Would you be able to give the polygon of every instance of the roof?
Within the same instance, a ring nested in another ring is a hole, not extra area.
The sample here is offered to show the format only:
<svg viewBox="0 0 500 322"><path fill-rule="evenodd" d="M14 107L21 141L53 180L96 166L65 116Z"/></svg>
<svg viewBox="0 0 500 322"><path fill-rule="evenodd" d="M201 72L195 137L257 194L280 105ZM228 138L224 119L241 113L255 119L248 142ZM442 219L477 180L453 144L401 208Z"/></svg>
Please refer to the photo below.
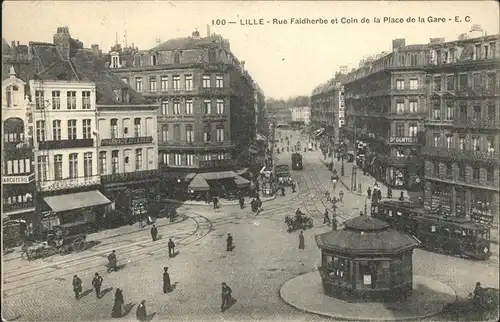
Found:
<svg viewBox="0 0 500 322"><path fill-rule="evenodd" d="M429 45L425 44L413 44L398 48L398 51L401 52L412 51L416 51L425 50L429 48Z"/></svg>
<svg viewBox="0 0 500 322"><path fill-rule="evenodd" d="M209 45L214 43L221 38L218 36L213 36L209 37L199 38L188 37L176 38L170 39L152 48L151 51L163 51L180 50L193 49Z"/></svg>
<svg viewBox="0 0 500 322"><path fill-rule="evenodd" d="M7 39L2 38L2 54L9 54L11 49L11 48L6 40Z"/></svg>
<svg viewBox="0 0 500 322"><path fill-rule="evenodd" d="M415 237L390 228L387 223L372 217L366 216L359 216L346 222L343 230L333 231L328 232L315 236L318 247L328 250L348 253L354 255L386 255L397 254L417 247L420 243Z"/></svg>

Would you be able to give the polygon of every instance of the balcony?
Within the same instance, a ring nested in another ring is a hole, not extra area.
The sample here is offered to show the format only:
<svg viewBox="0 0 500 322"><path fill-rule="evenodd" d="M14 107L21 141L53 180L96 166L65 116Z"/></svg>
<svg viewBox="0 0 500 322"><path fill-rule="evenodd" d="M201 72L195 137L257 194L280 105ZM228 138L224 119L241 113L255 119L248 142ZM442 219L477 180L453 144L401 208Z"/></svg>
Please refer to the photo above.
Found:
<svg viewBox="0 0 500 322"><path fill-rule="evenodd" d="M475 87L466 87L458 88L455 92L457 98L462 98L483 97L493 97L498 95L498 91L496 87L493 85L490 87L479 86Z"/></svg>
<svg viewBox="0 0 500 322"><path fill-rule="evenodd" d="M204 114L202 117L203 121L227 121L228 119L228 115L226 114Z"/></svg>
<svg viewBox="0 0 500 322"><path fill-rule="evenodd" d="M231 94L231 88L229 87L220 87L222 88L216 87L200 87L199 89L199 93L202 95L227 95Z"/></svg>
<svg viewBox="0 0 500 322"><path fill-rule="evenodd" d="M199 161L199 168L203 169L222 168L227 168L234 167L236 164L234 160L229 159L225 159L223 160L211 160Z"/></svg>
<svg viewBox="0 0 500 322"><path fill-rule="evenodd" d="M233 148L237 145L233 142L228 141L222 142L188 142L170 141L168 142L160 142L159 147L163 149L170 150L181 150L183 151L202 150L230 149Z"/></svg>
<svg viewBox="0 0 500 322"><path fill-rule="evenodd" d="M168 95L177 95L188 96L193 95L191 96L199 95L199 91L195 88L190 89L180 88L176 89L172 88L171 88L166 89L144 90L140 93L147 97L152 97Z"/></svg>
<svg viewBox="0 0 500 322"><path fill-rule="evenodd" d="M107 175L103 175L101 178L102 184L112 183L117 182L126 182L143 181L151 179L154 179L159 176L159 170L144 170L142 171L131 172L125 173L119 173Z"/></svg>
<svg viewBox="0 0 500 322"><path fill-rule="evenodd" d="M474 160L475 161L483 161L498 164L500 163L500 153L497 151L492 152L482 151L465 150L457 149L449 149L442 147L431 147L427 146L422 149L422 153L429 156L439 157L446 158L450 158L462 161Z"/></svg>
<svg viewBox="0 0 500 322"><path fill-rule="evenodd" d="M36 174L32 173L31 174L21 175L3 175L2 178L2 183L5 184L27 184L33 182L35 179L35 175Z"/></svg>
<svg viewBox="0 0 500 322"><path fill-rule="evenodd" d="M391 136L389 139L389 143L394 144L418 144L418 138L415 136Z"/></svg>
<svg viewBox="0 0 500 322"><path fill-rule="evenodd" d="M459 117L453 121L453 126L461 128L470 128L491 129L498 129L500 125L497 119L496 118L468 117Z"/></svg>
<svg viewBox="0 0 500 322"><path fill-rule="evenodd" d="M38 187L39 191L44 192L72 189L93 186L100 185L101 183L100 175L93 175L95 176L86 177L68 178L59 180L43 181L38 181Z"/></svg>
<svg viewBox="0 0 500 322"><path fill-rule="evenodd" d="M142 136L140 137L116 138L106 139L101 139L101 145L102 147L107 146L112 146L131 145L146 144L150 144L154 141L152 136Z"/></svg>
<svg viewBox="0 0 500 322"><path fill-rule="evenodd" d="M23 140L8 142L4 141L3 145L3 149L8 150L32 150L33 148L33 140L31 137L30 139L22 141Z"/></svg>
<svg viewBox="0 0 500 322"><path fill-rule="evenodd" d="M21 210L28 210L33 209L34 211L35 205L34 201L28 201L26 202L10 204L3 204L3 211L7 213L8 212L18 211Z"/></svg>
<svg viewBox="0 0 500 322"><path fill-rule="evenodd" d="M63 149L80 148L84 148L93 147L94 145L94 140L92 139L77 139L73 140L68 140L46 141L42 141L38 142L38 150L52 150Z"/></svg>

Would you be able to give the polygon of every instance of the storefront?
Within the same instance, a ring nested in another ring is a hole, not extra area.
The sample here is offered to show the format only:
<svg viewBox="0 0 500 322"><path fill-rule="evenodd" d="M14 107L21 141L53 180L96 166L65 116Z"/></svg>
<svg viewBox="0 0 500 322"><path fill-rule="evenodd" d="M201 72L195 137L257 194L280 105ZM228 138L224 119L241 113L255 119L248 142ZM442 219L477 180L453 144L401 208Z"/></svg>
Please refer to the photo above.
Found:
<svg viewBox="0 0 500 322"><path fill-rule="evenodd" d="M188 186L191 181L196 175L196 173L180 172L173 172L162 172L160 180L160 193L162 199L187 200L189 196L188 195L189 190Z"/></svg>

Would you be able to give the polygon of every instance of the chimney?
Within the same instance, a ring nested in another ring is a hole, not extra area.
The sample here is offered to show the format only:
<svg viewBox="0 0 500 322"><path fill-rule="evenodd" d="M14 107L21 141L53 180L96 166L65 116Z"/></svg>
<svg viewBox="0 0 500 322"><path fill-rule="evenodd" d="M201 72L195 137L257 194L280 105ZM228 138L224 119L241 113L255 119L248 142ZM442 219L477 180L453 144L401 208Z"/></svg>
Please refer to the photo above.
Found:
<svg viewBox="0 0 500 322"><path fill-rule="evenodd" d="M198 30L194 30L196 31L192 32L192 37L195 39L200 39L200 34Z"/></svg>
<svg viewBox="0 0 500 322"><path fill-rule="evenodd" d="M405 38L397 38L399 39L394 39L392 42L392 50L394 50L405 46Z"/></svg>
<svg viewBox="0 0 500 322"><path fill-rule="evenodd" d="M55 44L58 51L64 60L69 60L70 56L70 45L71 37L69 33L69 28L67 27L57 27L57 32L53 37L54 44Z"/></svg>
<svg viewBox="0 0 500 322"><path fill-rule="evenodd" d="M15 48L16 44L16 42L15 41L11 41L11 47L14 48Z"/></svg>
<svg viewBox="0 0 500 322"><path fill-rule="evenodd" d="M17 46L19 46L19 41L17 41Z"/></svg>

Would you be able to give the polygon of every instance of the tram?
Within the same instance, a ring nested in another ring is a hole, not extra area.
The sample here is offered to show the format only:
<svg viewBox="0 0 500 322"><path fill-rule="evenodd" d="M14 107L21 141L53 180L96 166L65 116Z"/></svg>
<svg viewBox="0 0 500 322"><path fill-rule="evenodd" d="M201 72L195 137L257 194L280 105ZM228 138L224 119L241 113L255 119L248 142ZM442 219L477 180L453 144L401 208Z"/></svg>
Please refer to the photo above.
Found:
<svg viewBox="0 0 500 322"><path fill-rule="evenodd" d="M411 234L420 240L423 248L433 251L453 255L457 255L466 257L477 260L487 260L491 255L490 241L491 237L489 227L475 222L469 219L444 216L437 214L430 213L419 205L409 202L404 202L387 200L371 205L371 215L390 224L395 229Z"/></svg>
<svg viewBox="0 0 500 322"><path fill-rule="evenodd" d="M302 155L299 153L293 153L292 156L292 170L302 170L303 168Z"/></svg>

